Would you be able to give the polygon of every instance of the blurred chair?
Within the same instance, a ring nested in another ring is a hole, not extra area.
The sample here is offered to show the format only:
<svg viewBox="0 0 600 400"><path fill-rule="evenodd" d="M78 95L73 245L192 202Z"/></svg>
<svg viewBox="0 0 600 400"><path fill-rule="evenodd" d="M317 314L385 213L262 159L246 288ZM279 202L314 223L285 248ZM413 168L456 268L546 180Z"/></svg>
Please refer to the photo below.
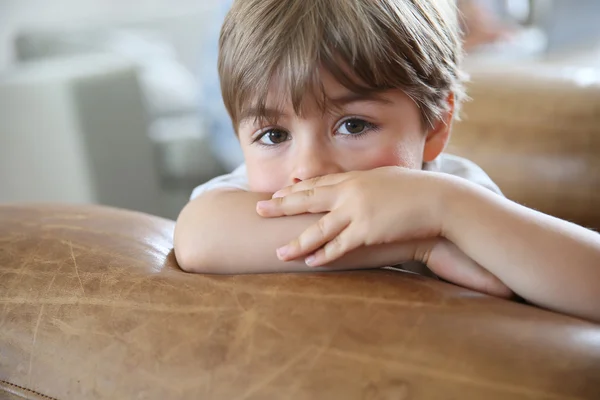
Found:
<svg viewBox="0 0 600 400"><path fill-rule="evenodd" d="M119 109L104 106L100 111L97 107L84 110L89 114L82 115L81 102L78 98L65 104L65 114L86 122L89 118L111 120L119 117L119 113L126 113L131 127L124 129L112 140L105 134L91 134L94 139L81 154L81 163L95 166L93 171L111 175L117 167L125 178L127 172L142 168L147 171L135 185L126 186L114 184L98 186L100 181L68 180L58 190L59 198L41 185L12 188L1 198L23 201L46 201L55 200L99 203L150 212L169 218L175 218L188 200L192 189L199 184L223 172L207 142L205 120L198 112L198 85L195 78L180 60L174 44L167 39L168 35L153 29L107 23L93 26L53 27L20 30L16 36L15 43L16 63L11 73L1 79L21 96L38 91L37 85L66 88L58 90L91 98L99 93L118 96L119 91L127 91L127 95L110 102ZM122 144L127 149L128 143L143 142L151 154L147 156L143 150L124 159L122 163L100 166L92 155L103 160L111 159L111 148ZM39 126L21 126L19 134L13 125L4 125L4 138L21 136L37 137ZM61 167L56 158L45 159L45 172L33 163L27 173L41 175ZM65 128L55 128L53 135L89 137L91 127L74 124L72 136L61 131ZM31 181L26 172L10 174L14 182ZM49 110L44 117L53 121L62 118L60 114L51 115ZM18 108L30 112L35 102L25 101L28 105ZM8 158L4 163L9 169L18 164ZM79 87L91 88L83 95ZM125 196L132 201L115 201ZM60 78L50 71L60 70ZM21 150L33 152L30 142L27 149ZM16 80L20 82L17 86L9 83ZM120 89L112 92L112 84ZM61 178L46 181L52 184ZM15 119L23 113L10 116Z"/></svg>
<svg viewBox="0 0 600 400"><path fill-rule="evenodd" d="M557 217L569 220L593 229L600 230L600 69L557 66L545 64L532 64L519 66L496 68L488 67L471 71L471 80L468 90L472 100L466 103L463 110L463 120L455 124L448 152L467 157L482 167L500 187L508 198Z"/></svg>
<svg viewBox="0 0 600 400"><path fill-rule="evenodd" d="M0 202L46 202L97 203L160 214L158 176L153 159L153 147L148 135L147 117L135 66L122 58L106 54L60 58L52 61L26 63L0 77L0 194Z"/></svg>

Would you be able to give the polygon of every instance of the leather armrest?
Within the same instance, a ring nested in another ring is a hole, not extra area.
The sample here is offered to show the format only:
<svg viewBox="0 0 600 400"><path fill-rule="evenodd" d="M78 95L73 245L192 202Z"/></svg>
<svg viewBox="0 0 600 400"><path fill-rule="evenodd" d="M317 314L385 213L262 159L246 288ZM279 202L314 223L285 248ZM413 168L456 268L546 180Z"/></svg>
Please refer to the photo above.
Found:
<svg viewBox="0 0 600 400"><path fill-rule="evenodd" d="M173 222L143 214L94 206L0 206L0 398L18 395L27 398L62 399L260 399L528 399L599 399L600 327L590 323L521 304L498 299L413 274L385 271L227 276L192 275L180 271L171 253Z"/></svg>

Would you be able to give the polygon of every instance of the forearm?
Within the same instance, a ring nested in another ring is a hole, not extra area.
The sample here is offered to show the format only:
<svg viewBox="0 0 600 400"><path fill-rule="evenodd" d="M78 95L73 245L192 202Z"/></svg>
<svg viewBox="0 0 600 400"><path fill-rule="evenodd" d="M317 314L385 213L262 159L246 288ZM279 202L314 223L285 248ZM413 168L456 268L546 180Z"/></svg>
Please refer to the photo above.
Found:
<svg viewBox="0 0 600 400"><path fill-rule="evenodd" d="M269 198L269 195L249 192L231 191L209 193L189 203L184 209L178 219L175 235L175 251L179 264L184 270L193 272L223 274L313 271L337 269L354 269L375 268L395 264L415 259L415 254L427 252L422 248L428 243L421 241L360 248L325 268L310 268L302 260L283 262L276 257L276 249L295 238L310 225L316 222L323 215L317 214L306 214L292 217L270 218L262 218L255 211L257 201Z"/></svg>
<svg viewBox="0 0 600 400"><path fill-rule="evenodd" d="M460 184L455 186L447 200L443 234L472 259L498 277L516 293L535 304L562 312L600 321L600 235L584 228L529 209L496 195L478 189L469 184Z"/></svg>

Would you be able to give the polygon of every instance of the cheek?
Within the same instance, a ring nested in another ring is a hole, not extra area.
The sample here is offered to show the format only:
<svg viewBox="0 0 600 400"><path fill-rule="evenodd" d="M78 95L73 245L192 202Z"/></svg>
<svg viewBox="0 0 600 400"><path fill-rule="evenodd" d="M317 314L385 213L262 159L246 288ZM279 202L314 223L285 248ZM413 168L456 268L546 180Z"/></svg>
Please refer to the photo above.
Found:
<svg viewBox="0 0 600 400"><path fill-rule="evenodd" d="M251 158L246 160L246 165L250 191L254 192L269 193L273 193L281 189L286 186L287 179L287 175L279 163L275 163L268 160L255 160Z"/></svg>
<svg viewBox="0 0 600 400"><path fill-rule="evenodd" d="M250 191L262 193L273 193L284 187L281 181L285 181L282 175L282 168L278 168L278 159L274 153L267 157L262 149L258 149L250 144L242 142L241 145L244 156L245 166L246 164L248 182Z"/></svg>
<svg viewBox="0 0 600 400"><path fill-rule="evenodd" d="M358 157L348 161L353 164L348 170L366 170L389 166L399 166L412 169L422 169L422 163L423 146L419 142L411 141L405 141L402 143L390 143L380 146L372 147L368 150L363 152L363 154L359 159Z"/></svg>

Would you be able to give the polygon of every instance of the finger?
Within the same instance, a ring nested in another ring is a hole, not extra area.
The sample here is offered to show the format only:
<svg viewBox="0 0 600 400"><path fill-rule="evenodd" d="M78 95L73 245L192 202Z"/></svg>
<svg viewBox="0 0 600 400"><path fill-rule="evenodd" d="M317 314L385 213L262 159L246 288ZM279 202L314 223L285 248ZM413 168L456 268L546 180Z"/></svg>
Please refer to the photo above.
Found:
<svg viewBox="0 0 600 400"><path fill-rule="evenodd" d="M338 191L335 186L322 186L303 191L292 193L284 197L267 200L258 202L256 210L259 215L263 217L275 217L297 215L307 213L323 213L331 210L336 201Z"/></svg>
<svg viewBox="0 0 600 400"><path fill-rule="evenodd" d="M325 246L318 250L312 255L306 258L305 261L308 266L315 267L324 266L338 259L361 246L362 242L359 235L355 234L351 224L341 232L341 233L325 244Z"/></svg>
<svg viewBox="0 0 600 400"><path fill-rule="evenodd" d="M272 197L275 198L284 197L292 193L303 191L318 187L326 186L335 185L344 181L351 177L350 173L341 173L335 174L325 175L302 181L293 185L288 186L276 192Z"/></svg>
<svg viewBox="0 0 600 400"><path fill-rule="evenodd" d="M341 233L348 225L350 221L349 217L343 215L339 212L332 212L325 215L316 223L307 228L302 234L287 245L282 247L277 250L278 257L283 261L288 261L303 257L309 256Z"/></svg>

